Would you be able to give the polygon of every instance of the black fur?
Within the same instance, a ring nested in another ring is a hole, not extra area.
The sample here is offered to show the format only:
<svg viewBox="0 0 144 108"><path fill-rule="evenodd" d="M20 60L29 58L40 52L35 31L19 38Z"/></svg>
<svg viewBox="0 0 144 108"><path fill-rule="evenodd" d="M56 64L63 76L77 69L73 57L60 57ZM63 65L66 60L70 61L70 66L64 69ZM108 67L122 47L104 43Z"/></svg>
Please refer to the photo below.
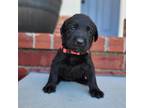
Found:
<svg viewBox="0 0 144 108"><path fill-rule="evenodd" d="M87 52L91 46L93 41L95 41L98 39L98 35L97 28L96 26L88 16L81 14L77 14L73 16L65 21L61 28L62 39L62 43L63 47L77 52L85 52L85 53L81 55L77 55L65 53L64 54L60 48L57 53L57 54L52 63L51 68L49 79L47 83L43 89L44 92L47 93L55 92L56 90L56 85L61 81L75 81L89 86L89 92L92 97L100 98L104 96L104 94L98 87L95 76L95 69L93 64L92 61L90 52Z"/></svg>

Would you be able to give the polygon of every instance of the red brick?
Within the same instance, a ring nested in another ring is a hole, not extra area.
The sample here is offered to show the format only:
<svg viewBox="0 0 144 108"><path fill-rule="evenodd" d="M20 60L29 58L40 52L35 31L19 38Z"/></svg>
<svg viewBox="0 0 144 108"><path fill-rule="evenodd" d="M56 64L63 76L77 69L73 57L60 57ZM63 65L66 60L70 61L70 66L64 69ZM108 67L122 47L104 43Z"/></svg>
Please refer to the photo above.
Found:
<svg viewBox="0 0 144 108"><path fill-rule="evenodd" d="M29 64L31 57L31 53L30 55L29 51L22 50L18 50L18 64L21 65L29 65Z"/></svg>
<svg viewBox="0 0 144 108"><path fill-rule="evenodd" d="M71 16L61 16L60 18L59 16L58 22L55 29L54 33L60 33L60 29L65 20L69 18Z"/></svg>
<svg viewBox="0 0 144 108"><path fill-rule="evenodd" d="M35 48L39 48L46 49L50 48L50 34L48 33L37 33L35 39Z"/></svg>
<svg viewBox="0 0 144 108"><path fill-rule="evenodd" d="M61 35L59 34L55 34L54 37L54 49L56 49L60 48L62 44L61 39Z"/></svg>
<svg viewBox="0 0 144 108"><path fill-rule="evenodd" d="M27 34L25 33L20 32L19 34L18 32L18 47L21 48L32 48L33 38L33 37L25 35Z"/></svg>
<svg viewBox="0 0 144 108"><path fill-rule="evenodd" d="M40 65L43 66L50 66L54 57L56 56L54 55L56 54L52 53L48 52L50 53L46 52L45 53L41 55L40 61Z"/></svg>
<svg viewBox="0 0 144 108"><path fill-rule="evenodd" d="M60 27L56 27L54 34L55 33L60 33Z"/></svg>
<svg viewBox="0 0 144 108"><path fill-rule="evenodd" d="M94 41L91 48L91 51L104 51L104 40L105 42L104 37L100 37L100 35L98 39L95 43Z"/></svg>
<svg viewBox="0 0 144 108"><path fill-rule="evenodd" d="M28 73L28 71L24 68L18 68L18 80L20 80L25 77Z"/></svg>
<svg viewBox="0 0 144 108"><path fill-rule="evenodd" d="M110 37L109 40L109 51L114 52L124 52L124 38Z"/></svg>
<svg viewBox="0 0 144 108"><path fill-rule="evenodd" d="M52 51L40 50L19 50L18 53L19 51L18 59L19 57L18 61L19 65L28 66L50 66L53 59L56 53L56 51Z"/></svg>
<svg viewBox="0 0 144 108"><path fill-rule="evenodd" d="M119 70L123 70L124 68L123 64L124 62L124 55L120 54L113 54L105 53L107 54L103 53L101 54L92 54L92 58L94 65L96 69L108 69Z"/></svg>
<svg viewBox="0 0 144 108"><path fill-rule="evenodd" d="M38 52L40 51L37 52L33 51L35 52L31 51L30 53L29 51L29 54L31 58L28 60L25 61L28 62L30 66L40 66L41 56L42 56L41 53L45 54L43 53L45 52ZM48 59L48 57L44 59L47 61Z"/></svg>
<svg viewBox="0 0 144 108"><path fill-rule="evenodd" d="M109 72L111 71L103 71L99 72L101 71L96 71L96 75L108 75L112 76L110 75L119 76L125 76L126 74L126 72L120 71L122 72L117 72L113 71Z"/></svg>

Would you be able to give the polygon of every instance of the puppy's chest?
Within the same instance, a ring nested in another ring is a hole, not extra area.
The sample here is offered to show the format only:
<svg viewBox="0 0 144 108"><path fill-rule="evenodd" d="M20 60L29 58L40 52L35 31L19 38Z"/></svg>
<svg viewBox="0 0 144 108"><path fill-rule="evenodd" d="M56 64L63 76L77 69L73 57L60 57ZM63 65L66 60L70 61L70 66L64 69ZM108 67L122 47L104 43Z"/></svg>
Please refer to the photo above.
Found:
<svg viewBox="0 0 144 108"><path fill-rule="evenodd" d="M64 62L67 66L75 66L80 65L84 63L84 60L81 58L71 58L73 57L64 59L63 63Z"/></svg>
<svg viewBox="0 0 144 108"><path fill-rule="evenodd" d="M61 65L60 72L60 73L65 80L65 78L71 80L72 80L76 78L79 78L83 73L83 72L82 68L84 64L85 64L83 60L79 58L80 59L76 58L68 58L64 60L63 60Z"/></svg>

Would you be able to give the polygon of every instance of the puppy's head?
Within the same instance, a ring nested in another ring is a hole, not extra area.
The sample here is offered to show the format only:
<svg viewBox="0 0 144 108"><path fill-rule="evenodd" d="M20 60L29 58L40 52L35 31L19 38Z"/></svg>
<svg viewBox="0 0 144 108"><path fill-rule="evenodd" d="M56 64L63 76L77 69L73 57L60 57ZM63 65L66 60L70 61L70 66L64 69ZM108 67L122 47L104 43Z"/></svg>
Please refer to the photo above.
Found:
<svg viewBox="0 0 144 108"><path fill-rule="evenodd" d="M92 42L95 42L98 38L98 34L96 25L95 25L91 19L87 16L83 14L77 14L73 16L66 20L63 24L61 28L62 42L63 47L64 47L71 50L78 52L84 52L88 50L91 46Z"/></svg>

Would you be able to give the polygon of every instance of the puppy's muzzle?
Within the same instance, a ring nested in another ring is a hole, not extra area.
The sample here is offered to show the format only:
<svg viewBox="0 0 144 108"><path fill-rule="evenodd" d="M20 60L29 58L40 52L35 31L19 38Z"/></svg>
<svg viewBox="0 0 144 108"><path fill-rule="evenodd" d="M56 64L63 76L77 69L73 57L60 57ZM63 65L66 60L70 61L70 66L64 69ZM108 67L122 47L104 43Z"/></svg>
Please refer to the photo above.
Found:
<svg viewBox="0 0 144 108"><path fill-rule="evenodd" d="M80 38L77 38L75 42L75 45L81 47L83 47L85 44L84 39Z"/></svg>

